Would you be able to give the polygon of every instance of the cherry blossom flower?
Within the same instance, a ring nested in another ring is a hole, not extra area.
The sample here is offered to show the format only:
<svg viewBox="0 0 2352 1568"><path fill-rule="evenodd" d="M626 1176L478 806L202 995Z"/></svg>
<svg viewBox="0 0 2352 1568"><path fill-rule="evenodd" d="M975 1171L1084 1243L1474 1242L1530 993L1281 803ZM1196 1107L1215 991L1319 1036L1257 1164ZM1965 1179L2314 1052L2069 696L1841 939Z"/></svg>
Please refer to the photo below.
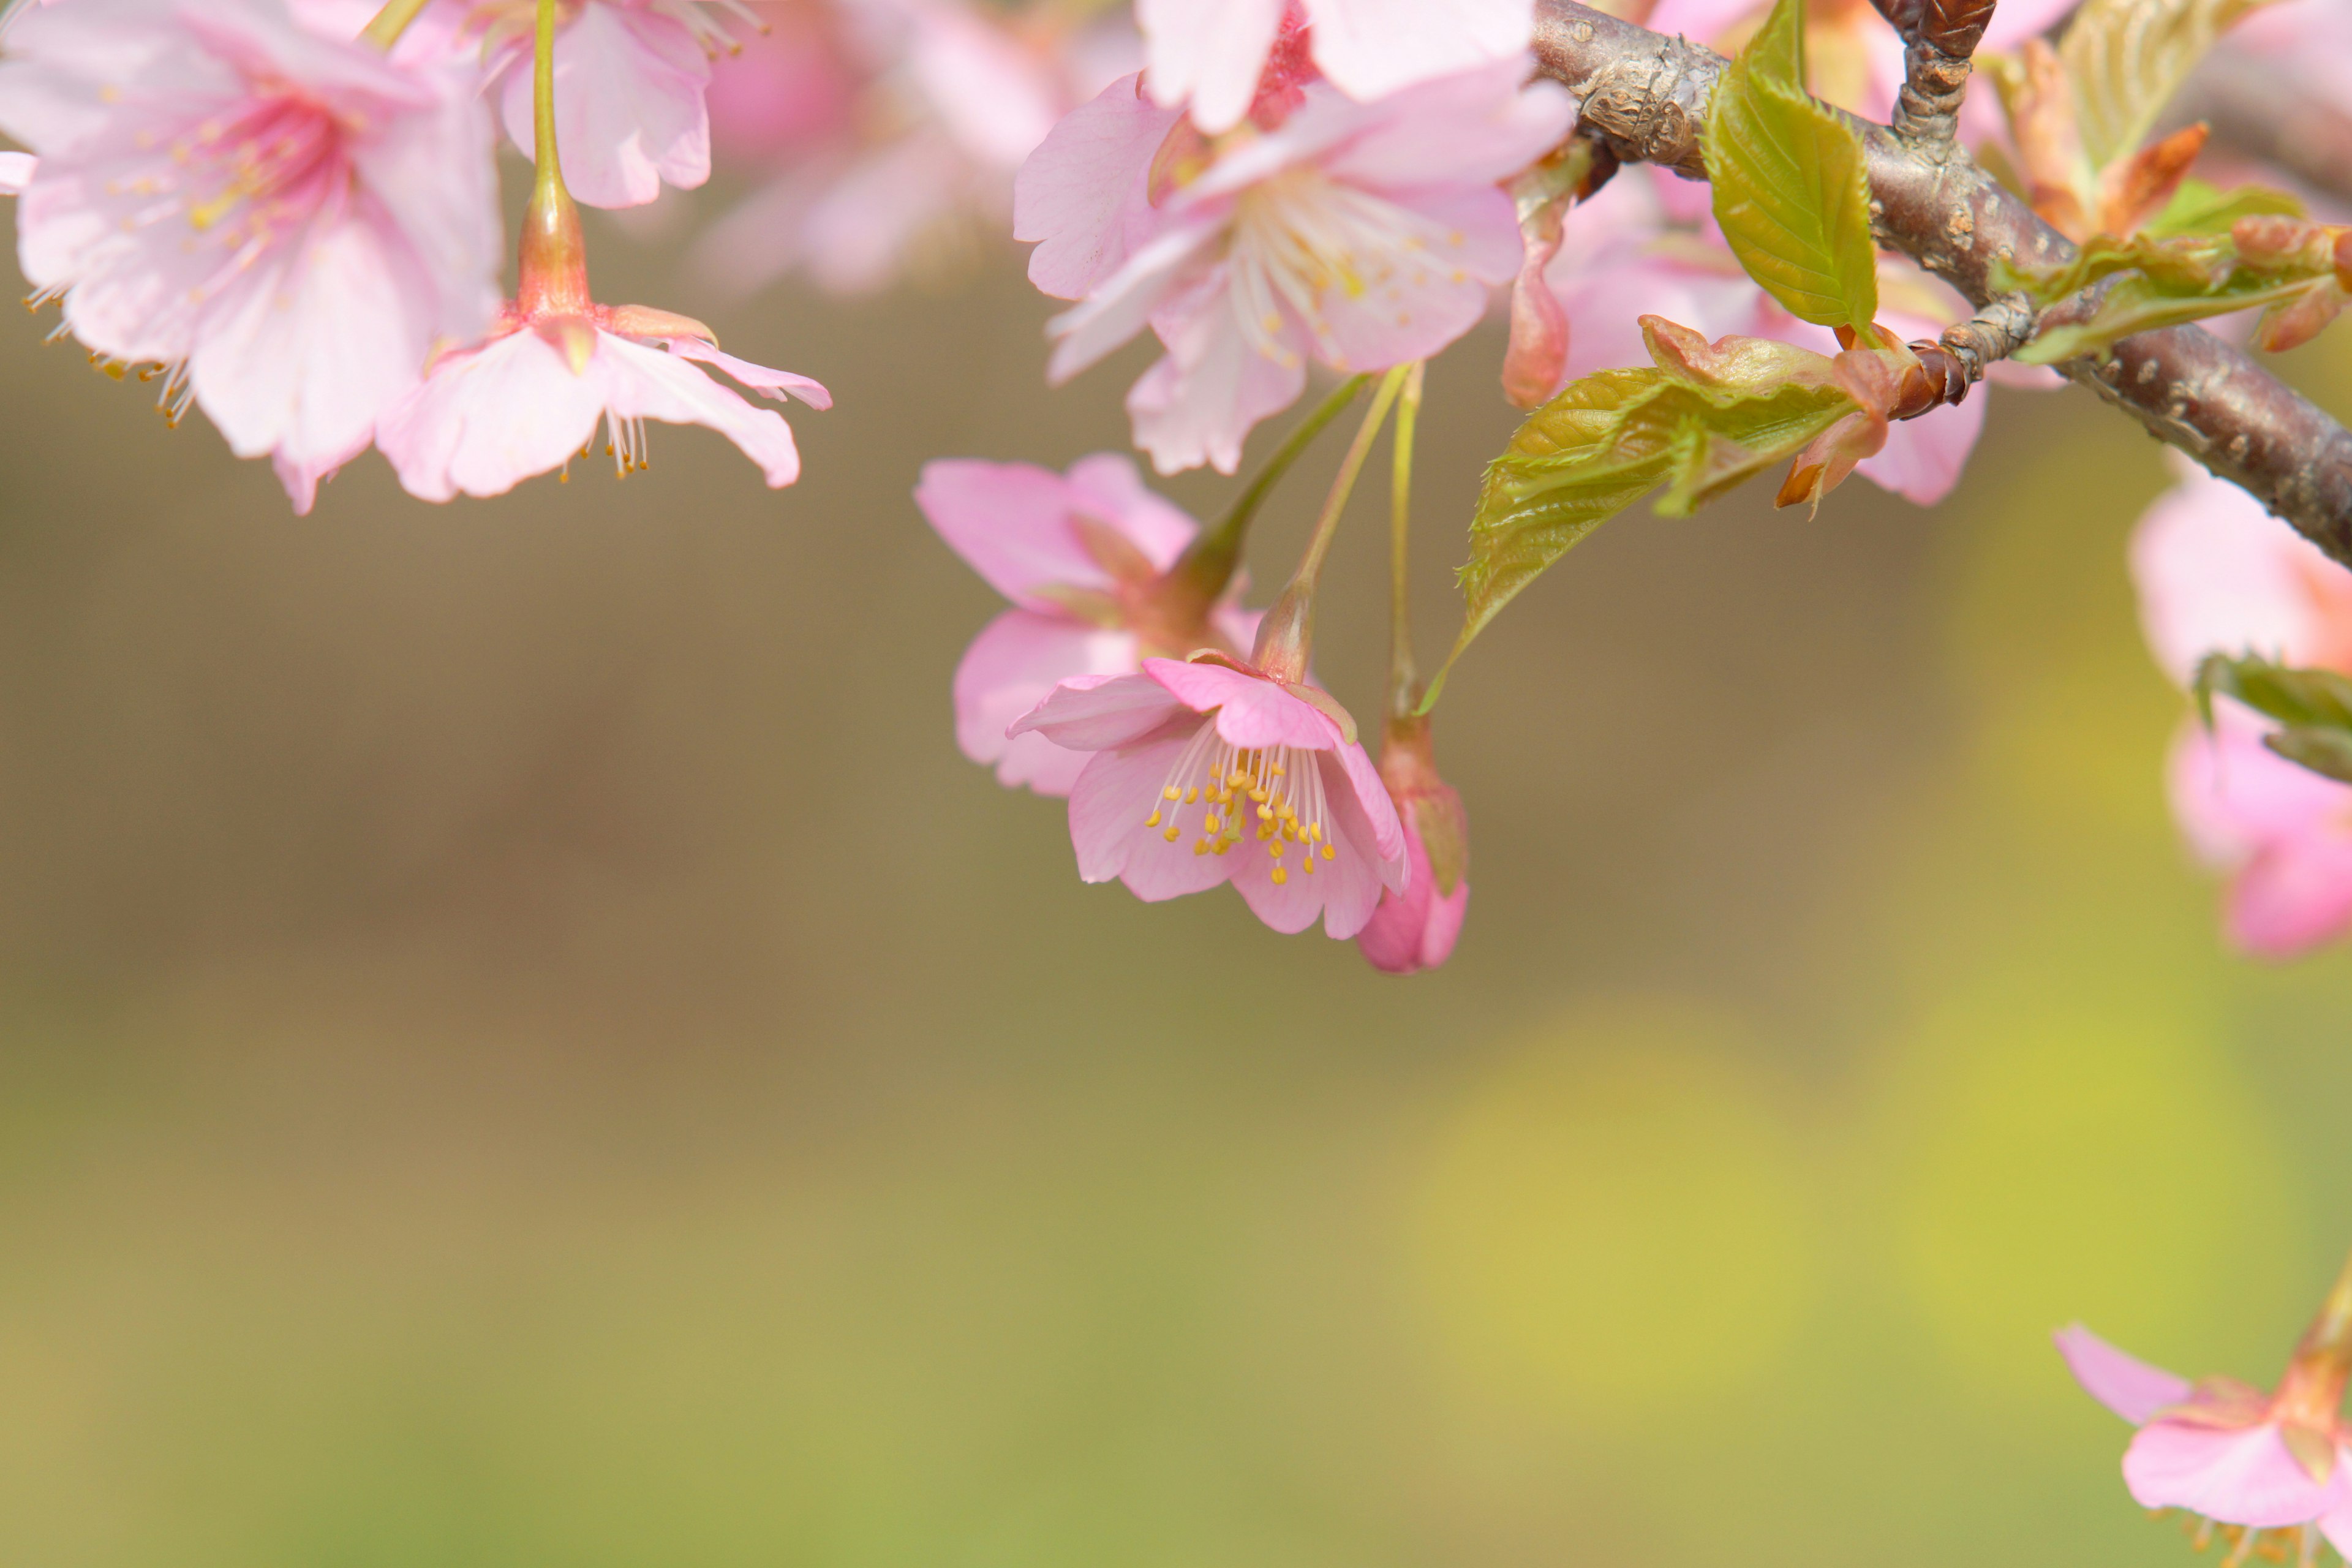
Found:
<svg viewBox="0 0 2352 1568"><path fill-rule="evenodd" d="M1366 102L1431 79L1521 56L1532 40L1533 0L1139 0L1138 14L1150 47L1146 86L1156 102L1169 109L1190 108L1192 120L1204 133L1218 134L1240 123L1259 93L1263 74L1284 30L1304 28L1313 63L1341 92Z"/></svg>
<svg viewBox="0 0 2352 1568"><path fill-rule="evenodd" d="M799 458L791 430L778 413L753 408L739 394L694 367L698 361L781 403L790 394L818 408L830 407L830 394L810 378L751 363L719 352L708 327L688 318L643 306L602 306L591 298L577 210L567 196L557 157L541 161L537 187L525 215L518 292L481 342L437 355L422 382L379 422L376 440L406 489L428 500L501 494L523 479L562 467L588 447L600 418L607 426L607 451L621 476L647 468L646 420L704 425L729 437L760 468L770 488L782 488L798 478Z"/></svg>
<svg viewBox="0 0 2352 1568"><path fill-rule="evenodd" d="M1320 917L1328 936L1353 938L1372 916L1384 889L1402 891L1409 877L1404 832L1376 770L1355 738L1353 721L1328 694L1302 682L1278 682L1241 661L1204 656L1189 661L1148 658L1139 674L1085 676L1066 680L1011 730L1091 755L1070 793L1069 824L1082 879L1091 883L1118 879L1139 898L1155 902L1231 882L1262 921L1286 934L1303 931Z"/></svg>
<svg viewBox="0 0 2352 1568"><path fill-rule="evenodd" d="M1468 900L1466 816L1459 794L1437 774L1430 744L1427 719L1391 720L1378 767L1404 833L1409 873L1402 889L1385 891L1374 915L1356 937L1360 950L1375 967L1391 973L1406 974L1443 964L1451 955L1463 924Z"/></svg>
<svg viewBox="0 0 2352 1568"><path fill-rule="evenodd" d="M958 0L863 0L827 21L804 16L777 24L784 47L756 45L713 86L724 129L731 119L737 145L782 164L782 173L714 226L697 250L699 268L719 283L749 291L798 268L828 292L855 296L880 289L907 274L947 271L1011 226L1013 174L1061 117L1133 68L1139 45L1121 18L1075 19L1062 7L1034 5L1008 17ZM830 122L799 119L777 127L771 107L789 100L832 110Z"/></svg>
<svg viewBox="0 0 2352 1568"><path fill-rule="evenodd" d="M2255 654L2289 665L2352 673L2352 578L2315 546L2282 526L2243 490L2178 458L2179 481L2145 515L2133 540L2132 563L2147 637L2161 668L2185 688L2207 653ZM2185 723L2173 749L2168 781L2175 816L2193 850L2231 878L2224 912L2225 932L2236 945L2264 957L2293 957L2352 928L2352 788L2289 762L2260 743L2269 722L2222 698L2211 732L2193 720Z"/></svg>
<svg viewBox="0 0 2352 1568"><path fill-rule="evenodd" d="M2275 1394L2230 1378L2210 1377L2192 1384L2119 1351L2078 1324L2055 1335L2058 1350L2087 1393L2138 1428L2123 1459L2123 1474L2134 1500L2149 1509L2179 1509L2224 1526L2285 1534L2280 1546L2311 1545L2304 1531L2314 1524L2342 1552L2352 1543L2352 1438L2339 1414L2348 1370L2352 1370L2352 1270L2347 1270L2301 1342ZM2242 1537L2239 1561L2256 1544Z"/></svg>
<svg viewBox="0 0 2352 1568"><path fill-rule="evenodd" d="M1205 647L1234 653L1249 648L1258 618L1227 601L1205 606L1202 595L1169 574L1198 531L1191 517L1146 489L1131 460L1117 453L1081 458L1065 476L1028 464L950 459L928 463L914 498L942 539L1012 602L972 642L956 673L953 689L959 745L974 762L994 765L1000 783L1066 797L1088 758L1033 731L1008 738L1007 729L1073 676L1135 674L1145 657L1181 657Z"/></svg>
<svg viewBox="0 0 2352 1568"><path fill-rule="evenodd" d="M1054 321L1053 380L1071 378L1150 325L1168 352L1129 392L1136 439L1163 473L1209 463L1231 474L1250 427L1299 395L1310 358L1346 372L1379 369L1433 355L1484 316L1490 290L1517 276L1522 247L1512 200L1495 184L1551 149L1573 124L1572 100L1552 82L1528 84L1524 56L1409 88L1370 105L1355 103L1325 83L1304 87L1297 110L1274 130L1212 143L1125 79L1062 121L1024 167L1016 190L1016 238L1037 242L1029 275L1046 293L1084 301Z"/></svg>
<svg viewBox="0 0 2352 1568"><path fill-rule="evenodd" d="M395 64L367 47L320 37L299 26L281 0L218 0L198 6L161 0L79 0L25 13L9 33L10 59L0 63L0 127L36 153L18 207L19 262L41 298L63 300L64 327L104 363L159 366L163 407L175 421L192 401L205 411L240 457L271 456L298 510L309 510L319 480L366 447L379 414L412 387L435 341L477 334L496 312L499 241L488 126L467 83L449 73Z"/></svg>

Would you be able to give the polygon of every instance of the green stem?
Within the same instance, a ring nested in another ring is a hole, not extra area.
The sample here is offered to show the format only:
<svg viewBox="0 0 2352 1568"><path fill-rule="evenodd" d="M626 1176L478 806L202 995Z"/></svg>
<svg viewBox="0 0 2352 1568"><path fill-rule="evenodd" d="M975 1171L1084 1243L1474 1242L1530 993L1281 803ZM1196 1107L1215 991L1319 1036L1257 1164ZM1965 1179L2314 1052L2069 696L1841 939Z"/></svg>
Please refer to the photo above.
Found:
<svg viewBox="0 0 2352 1568"><path fill-rule="evenodd" d="M409 26L431 0L388 0L361 35L363 40L384 51L391 50Z"/></svg>
<svg viewBox="0 0 2352 1568"><path fill-rule="evenodd" d="M1362 466L1412 367L1401 364L1385 374L1363 423L1347 452L1307 544L1297 571L1262 621L1252 662L1270 678L1287 682L1303 681L1307 666L1312 638L1315 591L1341 516Z"/></svg>
<svg viewBox="0 0 2352 1568"><path fill-rule="evenodd" d="M534 123L535 199L545 199L551 190L564 195L556 132L553 53L556 27L556 0L537 0L534 58Z"/></svg>
<svg viewBox="0 0 2352 1568"><path fill-rule="evenodd" d="M1412 644L1409 602L1410 504L1417 416L1423 395L1425 364L1416 362L1404 382L1397 407L1391 489L1391 615L1390 679L1390 713L1392 718L1409 717L1419 699L1417 666Z"/></svg>
<svg viewBox="0 0 2352 1568"><path fill-rule="evenodd" d="M523 218L517 293L517 305L528 317L583 315L592 309L587 281L584 246L578 213L562 179L556 126L554 49L557 15L556 0L537 0L533 87L535 175L532 193Z"/></svg>
<svg viewBox="0 0 2352 1568"><path fill-rule="evenodd" d="M1352 402L1370 377L1360 374L1347 380L1287 434L1283 442L1223 517L1195 538L1167 573L1167 581L1185 595L1195 614L1203 613L1223 593L1237 566L1248 530L1265 498L1320 432Z"/></svg>

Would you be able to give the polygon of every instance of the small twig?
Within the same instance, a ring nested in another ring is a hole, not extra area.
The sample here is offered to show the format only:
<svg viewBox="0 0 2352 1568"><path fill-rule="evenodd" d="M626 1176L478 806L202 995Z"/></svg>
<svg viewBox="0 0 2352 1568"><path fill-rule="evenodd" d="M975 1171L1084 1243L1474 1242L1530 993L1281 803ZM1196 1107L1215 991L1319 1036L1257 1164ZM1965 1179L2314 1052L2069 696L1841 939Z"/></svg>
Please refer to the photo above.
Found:
<svg viewBox="0 0 2352 1568"><path fill-rule="evenodd" d="M2241 351L2197 327L2179 327L2127 337L2104 364L2085 358L2058 367L2221 476L2240 485L2342 563L2352 564L2352 434ZM1949 141L1918 140L1856 121L1865 138L1874 237L1880 244L1912 257L1982 310L1998 298L1990 272L1996 258L2034 267L2060 264L2074 255L2072 245ZM1705 176L1698 138L1722 57L1567 0L1538 0L1536 47L1539 68L1584 100L1584 124L1622 158L1660 163L1690 178Z"/></svg>
<svg viewBox="0 0 2352 1568"><path fill-rule="evenodd" d="M1880 9L1906 40L1906 81L1900 91L1892 127L1897 134L1916 142L1949 144L1956 135L1958 118L1972 68L1972 57L1995 10L1995 0L1874 0Z"/></svg>

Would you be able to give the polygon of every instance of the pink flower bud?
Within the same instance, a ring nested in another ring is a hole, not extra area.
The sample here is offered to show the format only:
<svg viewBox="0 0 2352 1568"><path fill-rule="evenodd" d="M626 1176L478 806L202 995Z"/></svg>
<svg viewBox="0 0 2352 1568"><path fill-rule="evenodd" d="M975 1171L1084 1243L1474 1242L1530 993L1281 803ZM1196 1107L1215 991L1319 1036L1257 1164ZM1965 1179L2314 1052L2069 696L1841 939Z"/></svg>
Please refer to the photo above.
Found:
<svg viewBox="0 0 2352 1568"><path fill-rule="evenodd" d="M1435 771L1426 718L1390 721L1379 767L1404 834L1408 873L1402 890L1386 890L1376 911L1356 939L1368 962L1387 973L1403 974L1440 965L1451 956L1468 903L1466 815L1459 795Z"/></svg>

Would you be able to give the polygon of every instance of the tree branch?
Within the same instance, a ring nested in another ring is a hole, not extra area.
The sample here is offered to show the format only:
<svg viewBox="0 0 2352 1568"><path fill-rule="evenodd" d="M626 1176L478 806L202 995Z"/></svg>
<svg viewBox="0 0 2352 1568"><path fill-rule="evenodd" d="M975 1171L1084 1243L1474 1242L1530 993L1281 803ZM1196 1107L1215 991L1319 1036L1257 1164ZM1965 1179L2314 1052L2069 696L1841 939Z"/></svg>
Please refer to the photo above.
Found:
<svg viewBox="0 0 2352 1568"><path fill-rule="evenodd" d="M2239 350L2195 326L2142 333L2121 342L2105 364L2081 359L2058 367L2223 478L2240 485L2339 562L2352 566L2352 434ZM1866 139L1874 237L1947 280L2002 330L1968 346L1981 351L2013 334L2013 305L1999 303L1988 273L1996 256L2042 266L2071 258L2073 246L1948 140L1858 122ZM1661 36L1570 0L1538 0L1536 52L1540 68L1580 98L1582 127L1622 159L1658 163L1689 178L1704 178L1699 136L1722 58L1680 38ZM2069 301L2044 314L2045 326L2089 310L2088 301Z"/></svg>

